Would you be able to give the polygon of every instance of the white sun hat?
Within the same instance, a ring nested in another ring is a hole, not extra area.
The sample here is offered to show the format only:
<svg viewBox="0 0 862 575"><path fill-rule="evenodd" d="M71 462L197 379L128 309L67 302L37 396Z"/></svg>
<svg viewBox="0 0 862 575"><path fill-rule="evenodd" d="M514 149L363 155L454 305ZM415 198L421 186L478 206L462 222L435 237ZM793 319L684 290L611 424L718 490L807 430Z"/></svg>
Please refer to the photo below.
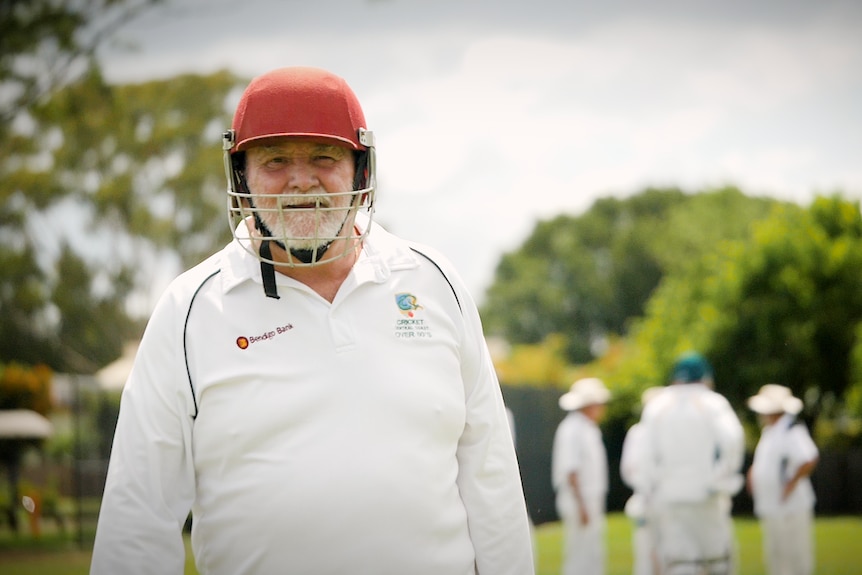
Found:
<svg viewBox="0 0 862 575"><path fill-rule="evenodd" d="M758 394L749 398L747 402L748 407L756 413L765 415L772 414L787 413L793 415L797 414L803 409L803 404L802 400L794 396L789 388L775 384L766 384L760 388Z"/></svg>
<svg viewBox="0 0 862 575"><path fill-rule="evenodd" d="M599 378L585 378L576 381L571 385L570 390L559 398L559 405L563 410L572 411L580 409L589 405L600 404L604 404L608 402L611 396L610 392Z"/></svg>

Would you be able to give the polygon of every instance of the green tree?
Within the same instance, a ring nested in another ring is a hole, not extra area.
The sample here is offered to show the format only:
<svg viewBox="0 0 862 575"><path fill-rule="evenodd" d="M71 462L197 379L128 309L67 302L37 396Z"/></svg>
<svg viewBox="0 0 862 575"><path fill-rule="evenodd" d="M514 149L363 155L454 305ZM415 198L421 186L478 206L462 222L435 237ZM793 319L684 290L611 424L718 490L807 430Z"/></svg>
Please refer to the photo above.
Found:
<svg viewBox="0 0 862 575"><path fill-rule="evenodd" d="M562 354L562 338L557 335L553 335L539 344L521 344L511 347L504 357L494 358L495 368L500 381L510 385L519 386L525 385L533 387L565 387L567 380L569 367Z"/></svg>
<svg viewBox="0 0 862 575"><path fill-rule="evenodd" d="M162 0L80 0L73 2L57 0L3 0L0 4L0 85L3 89L0 96L0 138L5 138L10 123L39 100L49 95L87 71L94 64L93 56L97 47L108 39L119 26Z"/></svg>
<svg viewBox="0 0 862 575"><path fill-rule="evenodd" d="M16 363L0 364L0 410L18 410L23 409L35 411L41 415L47 416L52 409L51 386L53 375L52 371L44 365L38 365L31 367Z"/></svg>
<svg viewBox="0 0 862 575"><path fill-rule="evenodd" d="M565 340L565 356L570 362L584 363L604 352L608 338L625 335L632 320L643 315L646 304L664 276L672 270L690 265L725 239L741 237L749 232L751 223L762 217L774 201L748 197L735 188L726 188L688 196L678 189L649 189L628 199L602 198L580 217L562 216L538 224L531 235L520 248L502 257L482 310L487 332L516 344L537 344L552 334L560 334Z"/></svg>
<svg viewBox="0 0 862 575"><path fill-rule="evenodd" d="M727 318L711 336L717 374L739 384L730 388L731 397L738 400L764 383L773 382L782 383L804 398L809 390L841 401L852 382L852 356L862 318L862 219L859 204L836 197L817 197L807 211L780 209L767 221L758 226L753 249L742 254L735 264L739 279L732 298L722 303L720 312Z"/></svg>
<svg viewBox="0 0 862 575"><path fill-rule="evenodd" d="M226 105L232 91L243 82L225 71L206 76L188 75L165 80L122 86L107 85L96 69L30 109L28 130L0 142L7 160L0 170L5 179L3 210L0 214L4 259L0 260L12 272L0 279L0 308L21 317L0 334L0 358L40 357L56 369L89 373L121 354L122 341L136 332L127 305L131 298L147 298L153 270L172 258L181 260L180 266L196 261L230 238L225 222L220 150L221 130L230 123ZM6 283L6 277L26 279L20 284ZM29 351L22 350L19 341L31 342ZM12 311L16 300L29 303Z"/></svg>
<svg viewBox="0 0 862 575"><path fill-rule="evenodd" d="M769 217L753 225L750 238L719 243L716 250L667 276L648 305L646 315L633 330L626 358L614 378L640 388L666 382L667 372L676 354L694 348L706 354L715 367L718 390L739 406L763 384L771 382L787 385L802 397L819 396L843 401L855 380L862 320L862 297L857 286L862 285L862 220L858 203L836 197L817 197L808 209L790 204L775 204ZM820 402L809 415L816 418Z"/></svg>
<svg viewBox="0 0 862 575"><path fill-rule="evenodd" d="M76 273L74 280L63 276L68 267L57 268L58 257L68 264L71 255L54 233L59 221L56 208L62 205L70 191L67 171L57 174L54 152L64 144L61 130L38 131L36 112L59 91L82 78L98 76L98 66L93 57L96 48L108 41L121 25L162 0L82 0L75 2L56 0L6 0L0 3L0 179L0 278L0 360L12 360L29 364L45 363L59 370L93 371L105 357L119 353L120 339L105 339L96 346L80 347L82 342L57 336L84 330L71 327L71 318L63 318L69 304L81 309L89 302L90 308L77 316L91 323L100 318L122 318L121 297L69 285L72 280L91 287L98 280L121 287L113 292L122 293L124 269L100 278L88 267L86 277ZM51 298L67 287L87 294L85 298ZM84 124L96 112L90 110L67 119ZM115 324L117 336L127 329L128 319Z"/></svg>

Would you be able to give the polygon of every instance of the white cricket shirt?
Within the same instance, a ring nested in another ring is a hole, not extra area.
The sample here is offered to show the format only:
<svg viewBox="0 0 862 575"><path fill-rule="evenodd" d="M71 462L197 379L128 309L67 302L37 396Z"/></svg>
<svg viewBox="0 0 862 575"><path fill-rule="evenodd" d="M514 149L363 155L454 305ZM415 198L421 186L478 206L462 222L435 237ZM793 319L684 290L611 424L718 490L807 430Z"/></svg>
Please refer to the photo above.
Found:
<svg viewBox="0 0 862 575"><path fill-rule="evenodd" d="M802 478L786 500L781 500L784 487L802 465L819 457L819 452L808 431L803 424L797 423L792 415L785 414L779 420L763 429L754 454L751 471L754 511L758 517L780 517L813 509L815 502L815 494L809 477Z"/></svg>
<svg viewBox="0 0 862 575"><path fill-rule="evenodd" d="M581 493L584 498L605 500L608 488L608 468L606 451L599 426L580 411L574 411L567 414L556 429L552 450L552 482L555 490L569 492L568 475L573 472L578 474L578 483Z"/></svg>
<svg viewBox="0 0 862 575"><path fill-rule="evenodd" d="M502 398L474 304L449 262L422 246L434 263L375 224L360 257L331 304L301 283L276 273L279 300L264 296L258 260L235 242L175 280L162 297L148 325L123 396L93 555L92 574L145 573L181 574L184 553L180 530L190 508L193 516L193 549L199 571L207 575L294 573L300 575L520 575L533 572L530 535L520 479Z"/></svg>
<svg viewBox="0 0 862 575"><path fill-rule="evenodd" d="M641 429L639 472L636 482L644 482L636 490L648 495L653 502L700 502L717 493L733 495L742 487L743 479L740 473L744 456L744 433L741 423L725 397L698 383L670 385L644 407L640 421Z"/></svg>

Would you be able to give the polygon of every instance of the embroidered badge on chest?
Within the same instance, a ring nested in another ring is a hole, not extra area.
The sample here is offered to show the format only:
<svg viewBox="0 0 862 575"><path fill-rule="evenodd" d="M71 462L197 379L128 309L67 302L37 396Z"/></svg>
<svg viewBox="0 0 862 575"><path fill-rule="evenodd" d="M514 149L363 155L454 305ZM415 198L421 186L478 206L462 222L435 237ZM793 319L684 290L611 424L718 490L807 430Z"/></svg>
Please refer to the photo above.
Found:
<svg viewBox="0 0 862 575"><path fill-rule="evenodd" d="M422 316L423 306L419 304L418 299L415 295L411 293L404 292L395 294L395 301L401 316L396 320L395 329L395 337L399 339L416 339L423 338L427 339L432 337L430 327Z"/></svg>

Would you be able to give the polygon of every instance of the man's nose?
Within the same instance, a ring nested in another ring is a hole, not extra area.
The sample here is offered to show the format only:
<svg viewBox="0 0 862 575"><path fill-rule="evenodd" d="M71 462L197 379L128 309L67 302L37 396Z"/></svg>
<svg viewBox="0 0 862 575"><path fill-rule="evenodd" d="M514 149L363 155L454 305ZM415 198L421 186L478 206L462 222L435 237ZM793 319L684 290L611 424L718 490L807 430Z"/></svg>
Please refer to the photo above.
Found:
<svg viewBox="0 0 862 575"><path fill-rule="evenodd" d="M320 186L316 168L309 161L302 159L292 161L288 169L288 179L287 184L289 188L300 191L304 191Z"/></svg>

